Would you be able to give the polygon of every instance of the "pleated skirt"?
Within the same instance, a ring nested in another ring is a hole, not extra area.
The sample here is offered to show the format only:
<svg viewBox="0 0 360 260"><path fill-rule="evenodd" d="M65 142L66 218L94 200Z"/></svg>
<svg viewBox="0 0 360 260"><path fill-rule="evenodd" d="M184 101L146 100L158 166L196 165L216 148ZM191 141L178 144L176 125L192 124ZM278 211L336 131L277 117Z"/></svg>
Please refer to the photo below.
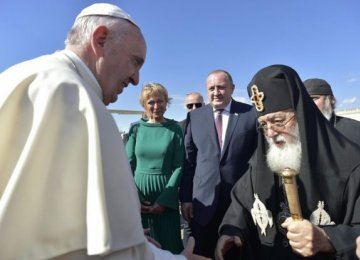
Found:
<svg viewBox="0 0 360 260"><path fill-rule="evenodd" d="M150 236L160 243L163 249L168 250L176 255L183 250L181 236L180 213L179 212L178 201L174 202L177 206L176 210L167 207L163 214L142 214L142 223L144 228L150 228ZM159 196L166 186L167 183L171 176L163 174L143 174L135 174L135 182L139 192L140 200L145 200L154 204Z"/></svg>

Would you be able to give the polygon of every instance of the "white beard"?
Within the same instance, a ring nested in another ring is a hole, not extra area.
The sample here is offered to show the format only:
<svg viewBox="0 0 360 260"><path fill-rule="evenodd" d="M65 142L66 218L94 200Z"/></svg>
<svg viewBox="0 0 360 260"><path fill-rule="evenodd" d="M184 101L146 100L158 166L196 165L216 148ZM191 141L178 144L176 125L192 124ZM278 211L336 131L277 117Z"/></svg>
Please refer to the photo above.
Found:
<svg viewBox="0 0 360 260"><path fill-rule="evenodd" d="M266 160L269 167L273 172L279 173L285 169L285 168L289 168L299 172L300 168L301 160L301 153L302 151L301 147L301 143L299 139L299 132L298 125L296 125L290 134L292 135L286 138L284 135L278 135L276 138L277 141L281 140L285 140L286 142L283 147L279 148L274 144L274 140L270 138L266 138L269 145L269 148L266 155Z"/></svg>
<svg viewBox="0 0 360 260"><path fill-rule="evenodd" d="M325 101L324 100L325 104L322 110L321 111L324 116L327 120L330 120L333 112L332 103L331 105L331 100L327 97Z"/></svg>

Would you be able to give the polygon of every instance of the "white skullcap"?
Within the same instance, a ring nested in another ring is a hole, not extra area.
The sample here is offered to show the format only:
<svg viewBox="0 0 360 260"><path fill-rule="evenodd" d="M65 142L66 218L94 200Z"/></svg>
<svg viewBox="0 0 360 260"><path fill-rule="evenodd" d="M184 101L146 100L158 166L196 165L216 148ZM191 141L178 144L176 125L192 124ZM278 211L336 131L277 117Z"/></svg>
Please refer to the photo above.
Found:
<svg viewBox="0 0 360 260"><path fill-rule="evenodd" d="M89 16L107 16L119 18L127 20L137 26L136 24L129 14L117 6L112 4L106 3L97 3L84 8L76 18L76 20L82 17Z"/></svg>

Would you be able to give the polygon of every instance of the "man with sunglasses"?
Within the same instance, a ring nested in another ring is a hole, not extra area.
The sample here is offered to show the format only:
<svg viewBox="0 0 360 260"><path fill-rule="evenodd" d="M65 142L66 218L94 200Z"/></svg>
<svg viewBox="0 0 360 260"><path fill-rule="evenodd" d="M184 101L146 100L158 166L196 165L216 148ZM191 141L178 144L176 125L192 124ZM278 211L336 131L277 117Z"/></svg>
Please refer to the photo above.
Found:
<svg viewBox="0 0 360 260"><path fill-rule="evenodd" d="M204 102L203 98L201 94L197 92L191 92L186 95L185 102L185 106L187 110L187 112L191 112L192 111L203 106L204 106ZM183 133L185 133L186 125L186 119L180 121L179 124L183 131Z"/></svg>
<svg viewBox="0 0 360 260"><path fill-rule="evenodd" d="M200 93L196 92L192 92L186 95L185 105L188 111L189 112L197 108L199 108L203 106L204 105L204 101L202 96Z"/></svg>
<svg viewBox="0 0 360 260"><path fill-rule="evenodd" d="M196 241L194 252L207 257L213 258L218 235L218 228L227 208L230 204L230 190L236 182L248 168L248 161L255 150L257 137L255 112L250 105L235 101L232 97L235 87L231 76L226 70L215 70L209 74L206 80L206 87L209 104L188 113L188 122L185 135L186 158L180 191L180 196L182 216L190 223L192 234Z"/></svg>
<svg viewBox="0 0 360 260"><path fill-rule="evenodd" d="M205 105L203 97L199 92L191 92L186 95L185 102L184 102L188 113L192 111ZM184 246L186 245L189 237L190 237L191 233L191 229L189 223L181 216L182 227L183 233L183 242ZM185 136L185 132L187 124L187 119L184 119L178 123L182 130Z"/></svg>
<svg viewBox="0 0 360 260"><path fill-rule="evenodd" d="M248 172L237 182L232 191L232 202L224 217L219 229L220 235L216 250L216 259L221 260L227 255L227 249L234 247L241 248L242 259L285 259L289 260L305 258L320 259L354 259L356 237L360 232L360 198L359 194L360 182L360 151L358 147L343 136L330 125L311 99L298 75L292 68L282 65L272 65L257 72L248 86L249 96L257 112L259 128L262 134L258 136L258 147L253 156ZM298 173L295 188L299 195L299 207L303 216L297 219L289 204L283 179L279 176L286 168Z"/></svg>

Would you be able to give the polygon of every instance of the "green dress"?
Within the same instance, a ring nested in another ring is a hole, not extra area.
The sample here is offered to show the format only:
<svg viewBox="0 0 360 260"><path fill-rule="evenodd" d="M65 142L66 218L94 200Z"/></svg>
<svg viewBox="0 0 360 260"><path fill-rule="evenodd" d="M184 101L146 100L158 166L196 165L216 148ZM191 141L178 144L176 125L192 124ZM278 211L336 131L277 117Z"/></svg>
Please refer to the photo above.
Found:
<svg viewBox="0 0 360 260"><path fill-rule="evenodd" d="M165 123L147 123L144 119L130 128L128 141L126 145L126 150L134 175L135 182L139 192L140 201L150 201L153 205L155 202L167 208L163 214L142 214L142 223L144 228L150 228L150 236L159 242L164 250L168 250L175 254L180 253L183 248L180 230L180 219L178 193L178 189L182 172L184 156L184 147L182 131L176 121L167 119Z"/></svg>

